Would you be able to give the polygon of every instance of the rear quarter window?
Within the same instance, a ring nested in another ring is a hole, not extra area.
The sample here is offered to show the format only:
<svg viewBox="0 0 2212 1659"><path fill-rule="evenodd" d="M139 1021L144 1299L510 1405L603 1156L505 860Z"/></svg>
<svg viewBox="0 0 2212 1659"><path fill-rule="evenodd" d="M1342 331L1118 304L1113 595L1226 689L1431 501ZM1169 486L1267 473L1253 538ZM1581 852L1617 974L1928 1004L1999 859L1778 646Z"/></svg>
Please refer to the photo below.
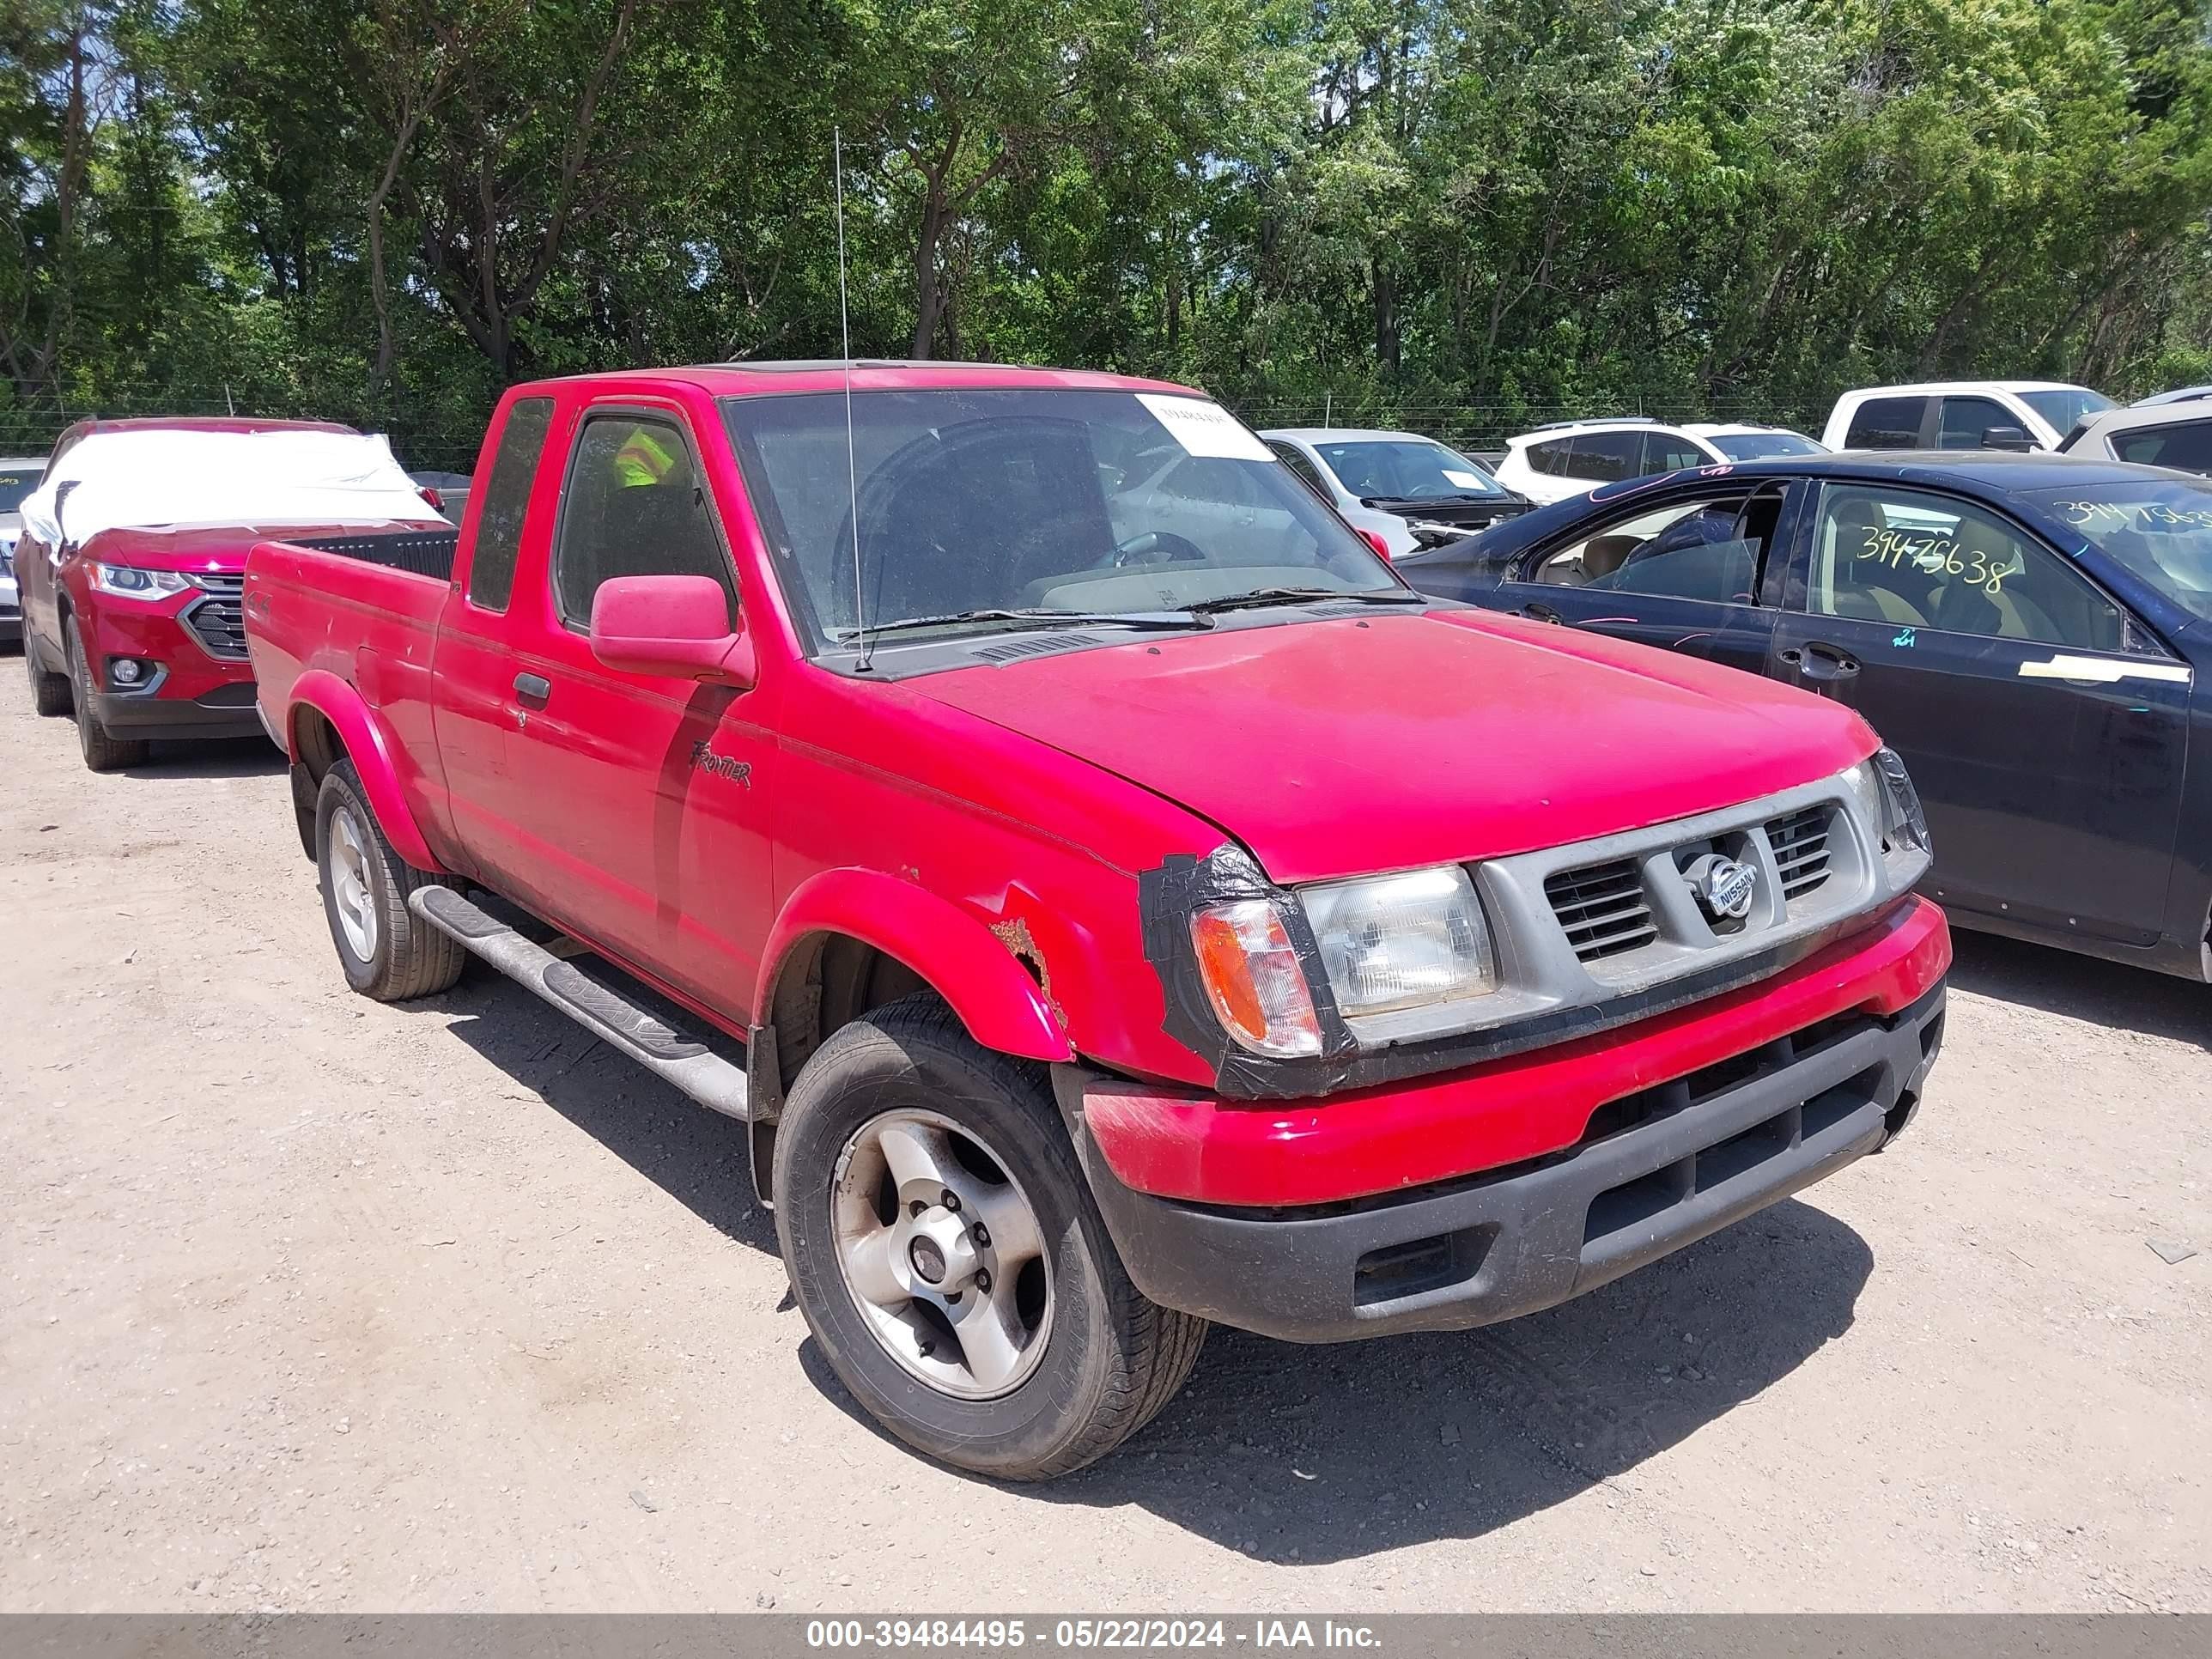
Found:
<svg viewBox="0 0 2212 1659"><path fill-rule="evenodd" d="M524 521L540 456L550 424L553 400L548 397L519 399L507 412L480 508L467 587L469 603L488 611L504 611L510 601Z"/></svg>
<svg viewBox="0 0 2212 1659"><path fill-rule="evenodd" d="M2124 461L2212 474L2212 419L2191 422L2141 428L2116 434L2110 444L2115 457Z"/></svg>
<svg viewBox="0 0 2212 1659"><path fill-rule="evenodd" d="M1527 451L1528 463L1534 472L1553 476L1567 475L1571 441L1559 440L1529 446Z"/></svg>

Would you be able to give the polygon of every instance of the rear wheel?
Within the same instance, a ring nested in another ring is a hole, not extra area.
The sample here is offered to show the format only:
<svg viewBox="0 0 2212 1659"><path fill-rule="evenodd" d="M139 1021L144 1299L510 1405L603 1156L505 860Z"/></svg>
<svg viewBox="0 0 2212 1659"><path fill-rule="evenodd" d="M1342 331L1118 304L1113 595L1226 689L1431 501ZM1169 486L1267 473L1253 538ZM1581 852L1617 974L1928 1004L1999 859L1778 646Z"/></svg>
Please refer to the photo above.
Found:
<svg viewBox="0 0 2212 1659"><path fill-rule="evenodd" d="M394 1001L436 994L450 988L463 972L467 955L459 944L416 915L407 904L408 896L421 887L447 884L444 878L415 868L399 856L382 833L349 761L335 763L322 781L317 797L315 842L320 888L327 921L346 979L352 988L378 1000Z"/></svg>
<svg viewBox="0 0 2212 1659"><path fill-rule="evenodd" d="M111 736L94 712L94 696L96 690L74 618L64 623L64 638L70 671L70 686L74 702L81 750L87 768L98 774L144 763L150 751L150 743L143 738L120 739Z"/></svg>
<svg viewBox="0 0 2212 1659"><path fill-rule="evenodd" d="M919 995L878 1010L835 1033L800 1071L777 1127L775 1177L779 1237L800 1308L831 1367L863 1406L893 1433L930 1456L988 1476L1028 1480L1073 1472L1110 1451L1164 1406L1193 1370L1206 1327L1204 1321L1151 1304L1131 1284L1085 1185L1041 1067L981 1048L936 997Z"/></svg>
<svg viewBox="0 0 2212 1659"><path fill-rule="evenodd" d="M30 685L32 705L39 716L52 717L70 714L71 708L71 690L67 676L45 669L34 639L27 629L22 646Z"/></svg>

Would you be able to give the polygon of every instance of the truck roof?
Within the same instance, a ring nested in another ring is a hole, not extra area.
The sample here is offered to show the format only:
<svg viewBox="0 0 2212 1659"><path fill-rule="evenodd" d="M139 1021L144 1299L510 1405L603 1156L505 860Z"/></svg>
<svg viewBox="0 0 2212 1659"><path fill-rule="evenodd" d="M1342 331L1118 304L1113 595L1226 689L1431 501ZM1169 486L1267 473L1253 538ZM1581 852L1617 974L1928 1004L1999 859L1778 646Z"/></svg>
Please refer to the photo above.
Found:
<svg viewBox="0 0 2212 1659"><path fill-rule="evenodd" d="M1044 388L1204 394L1172 382L1097 372L970 362L857 359L730 362L631 370L602 371L526 384L522 388L581 382L621 385L689 385L719 397L842 390L848 374L854 390L915 390L989 388Z"/></svg>

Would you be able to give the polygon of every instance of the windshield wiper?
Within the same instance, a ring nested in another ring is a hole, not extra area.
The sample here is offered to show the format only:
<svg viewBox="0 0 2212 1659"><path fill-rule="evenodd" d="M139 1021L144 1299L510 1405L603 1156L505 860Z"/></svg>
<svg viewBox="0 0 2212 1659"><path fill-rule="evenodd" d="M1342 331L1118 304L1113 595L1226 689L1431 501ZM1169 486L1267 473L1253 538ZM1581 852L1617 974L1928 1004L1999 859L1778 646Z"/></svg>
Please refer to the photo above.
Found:
<svg viewBox="0 0 2212 1659"><path fill-rule="evenodd" d="M1340 590L1314 587L1272 586L1191 602L1186 611L1200 616L1237 608L1311 601L1344 601L1396 605L1428 604L1423 596L1405 589L1372 590Z"/></svg>
<svg viewBox="0 0 2212 1659"><path fill-rule="evenodd" d="M1139 629L1170 631L1209 629L1212 623L1188 610L1158 611L1092 612L1042 608L980 608L958 612L903 617L867 624L865 629L833 629L831 636L842 643L898 632L992 622L1012 622L1033 628L1091 626L1115 626Z"/></svg>

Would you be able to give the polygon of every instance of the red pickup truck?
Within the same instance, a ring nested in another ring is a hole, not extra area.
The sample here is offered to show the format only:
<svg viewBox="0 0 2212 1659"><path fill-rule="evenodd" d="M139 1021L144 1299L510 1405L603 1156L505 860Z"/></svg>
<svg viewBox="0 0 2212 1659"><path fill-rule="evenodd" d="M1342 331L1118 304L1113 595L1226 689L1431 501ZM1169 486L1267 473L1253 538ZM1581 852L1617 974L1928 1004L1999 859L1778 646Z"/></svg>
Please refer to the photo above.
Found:
<svg viewBox="0 0 2212 1659"><path fill-rule="evenodd" d="M442 991L473 951L702 1103L744 1120L800 1310L842 1382L890 1430L942 1461L1001 1477L1047 1477L1100 1456L1161 1408L1190 1370L1209 1321L1303 1341L1474 1326L1559 1304L1729 1224L1885 1145L1913 1115L1942 1036L1949 938L1941 912L1910 890L1929 864L1924 823L1905 771L1848 709L1695 660L1421 598L1218 406L1182 387L1104 375L975 366L770 364L586 376L514 388L501 402L456 535L257 545L246 572L246 627L266 720L290 750L298 822L347 980L386 1000Z"/></svg>
<svg viewBox="0 0 2212 1659"><path fill-rule="evenodd" d="M55 444L41 486L26 503L25 529L14 553L23 617L23 647L33 706L40 715L74 714L86 766L101 772L143 763L154 738L222 738L260 734L240 617L240 589L247 550L274 526L306 536L354 528L426 528L443 522L412 489L377 441L339 423L234 417L166 416L88 420L73 424ZM335 451L343 476L326 477Z"/></svg>

